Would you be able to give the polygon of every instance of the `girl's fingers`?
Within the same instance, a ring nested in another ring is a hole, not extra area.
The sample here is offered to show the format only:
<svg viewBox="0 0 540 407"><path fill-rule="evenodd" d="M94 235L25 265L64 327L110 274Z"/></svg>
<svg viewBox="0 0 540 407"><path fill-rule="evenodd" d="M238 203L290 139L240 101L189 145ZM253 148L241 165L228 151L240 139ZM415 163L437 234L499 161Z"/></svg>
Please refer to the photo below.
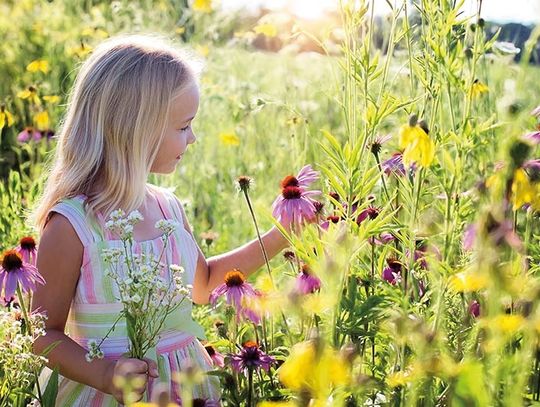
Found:
<svg viewBox="0 0 540 407"><path fill-rule="evenodd" d="M154 378L156 378L159 376L157 363L153 360L148 358L143 358L143 360L147 363L148 369L148 375Z"/></svg>

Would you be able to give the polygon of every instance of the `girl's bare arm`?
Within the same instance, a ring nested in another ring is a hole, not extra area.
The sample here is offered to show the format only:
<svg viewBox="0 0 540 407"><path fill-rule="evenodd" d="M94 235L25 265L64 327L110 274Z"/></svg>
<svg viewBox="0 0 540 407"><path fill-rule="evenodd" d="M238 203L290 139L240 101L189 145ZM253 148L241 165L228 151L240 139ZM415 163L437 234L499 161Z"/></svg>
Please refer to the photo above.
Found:
<svg viewBox="0 0 540 407"><path fill-rule="evenodd" d="M264 265L265 261L258 239L255 239L240 247L220 255L206 259L200 248L198 248L199 253L196 272L193 287L193 300L195 303L202 304L208 303L210 294L214 288L223 283L226 273L234 268L241 270L244 275L248 276ZM287 247L288 243L285 238L277 228L274 227L261 236L268 258L271 259L282 250ZM188 232L192 233L190 226L186 219L185 214L183 214L184 226Z"/></svg>
<svg viewBox="0 0 540 407"><path fill-rule="evenodd" d="M86 350L64 334L65 325L79 276L83 253L83 246L69 221L62 215L54 213L45 228L41 237L38 252L37 268L46 281L45 285L38 288L34 294L32 304L32 309L40 312L45 312L48 317L46 321L46 335L37 339L34 345L34 351L39 354L50 345L58 341L60 342L48 356L49 361L48 366L52 368L58 367L60 374L70 379L90 386L107 393L111 393L112 375L115 363L104 359L87 362L85 358Z"/></svg>

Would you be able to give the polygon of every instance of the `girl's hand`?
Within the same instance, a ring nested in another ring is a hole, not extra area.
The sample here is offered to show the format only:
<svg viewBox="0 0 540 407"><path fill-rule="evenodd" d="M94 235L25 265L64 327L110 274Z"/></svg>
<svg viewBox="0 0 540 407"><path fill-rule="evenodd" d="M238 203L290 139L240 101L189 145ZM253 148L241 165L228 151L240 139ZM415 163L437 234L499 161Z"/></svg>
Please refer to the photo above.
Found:
<svg viewBox="0 0 540 407"><path fill-rule="evenodd" d="M130 390L130 402L136 402L141 400L146 390L149 376L154 378L158 378L158 370L156 362L148 358L140 359L122 357L119 360L111 362L107 369L104 379L106 392L112 395L119 403L124 404L124 395L126 390Z"/></svg>

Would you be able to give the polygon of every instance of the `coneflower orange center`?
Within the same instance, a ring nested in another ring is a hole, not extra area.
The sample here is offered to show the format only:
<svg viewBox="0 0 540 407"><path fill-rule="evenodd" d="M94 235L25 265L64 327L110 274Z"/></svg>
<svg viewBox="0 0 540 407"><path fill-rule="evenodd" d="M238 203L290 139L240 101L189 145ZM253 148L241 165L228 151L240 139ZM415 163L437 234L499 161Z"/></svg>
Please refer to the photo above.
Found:
<svg viewBox="0 0 540 407"><path fill-rule="evenodd" d="M282 189L282 196L286 199L297 199L301 198L302 192L301 188L296 186L287 186Z"/></svg>
<svg viewBox="0 0 540 407"><path fill-rule="evenodd" d="M8 272L19 269L23 266L23 263L21 255L16 251L14 250L9 250L4 253L4 255L2 259L2 268Z"/></svg>
<svg viewBox="0 0 540 407"><path fill-rule="evenodd" d="M243 347L247 348L248 347L258 347L258 344L256 342L252 341L246 341L243 345Z"/></svg>
<svg viewBox="0 0 540 407"><path fill-rule="evenodd" d="M34 250L36 247L36 243L33 237L28 236L26 237L21 238L20 243L21 248L27 250Z"/></svg>
<svg viewBox="0 0 540 407"><path fill-rule="evenodd" d="M291 175L287 175L281 182L281 187L284 188L291 186L298 187L299 185L297 178Z"/></svg>
<svg viewBox="0 0 540 407"><path fill-rule="evenodd" d="M243 273L236 269L233 270L228 272L225 276L225 283L228 287L241 286L244 284L245 280Z"/></svg>

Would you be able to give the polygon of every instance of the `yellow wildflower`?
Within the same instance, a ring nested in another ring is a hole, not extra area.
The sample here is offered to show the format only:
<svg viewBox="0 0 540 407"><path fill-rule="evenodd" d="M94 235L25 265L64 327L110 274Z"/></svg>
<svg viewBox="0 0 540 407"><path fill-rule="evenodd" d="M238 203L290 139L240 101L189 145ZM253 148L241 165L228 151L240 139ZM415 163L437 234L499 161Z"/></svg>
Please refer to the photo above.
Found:
<svg viewBox="0 0 540 407"><path fill-rule="evenodd" d="M87 27L82 30L81 35L82 36L84 37L99 38L103 39L108 37L109 36L108 32L102 29L94 27Z"/></svg>
<svg viewBox="0 0 540 407"><path fill-rule="evenodd" d="M520 315L515 315L504 314L500 315L492 319L492 325L504 333L511 334L515 333L523 327L525 323L524 317Z"/></svg>
<svg viewBox="0 0 540 407"><path fill-rule="evenodd" d="M472 292L477 291L486 287L487 283L487 279L485 276L470 272L466 272L468 271L458 273L450 277L449 282L450 288L457 292Z"/></svg>
<svg viewBox="0 0 540 407"><path fill-rule="evenodd" d="M408 371L398 371L389 375L386 379L386 381L389 386L395 388L393 387L403 386L413 381L414 379L413 375L411 371L407 370Z"/></svg>
<svg viewBox="0 0 540 407"><path fill-rule="evenodd" d="M532 204L535 208L540 206L538 191L534 184L530 181L528 176L524 169L520 168L515 171L511 189L512 195L513 209L516 210L520 208L526 204Z"/></svg>
<svg viewBox="0 0 540 407"><path fill-rule="evenodd" d="M185 27L176 27L175 29L175 33L179 35L183 34L185 31Z"/></svg>
<svg viewBox="0 0 540 407"><path fill-rule="evenodd" d="M288 358L278 370L278 376L281 382L288 388L296 391L309 390L313 397L317 399L326 399L331 391L333 387L345 385L350 382L350 373L346 362L335 350L328 346L321 344L317 344L313 341L306 341L294 345Z"/></svg>
<svg viewBox="0 0 540 407"><path fill-rule="evenodd" d="M477 79L476 78L472 85L470 91L472 97L475 98L489 91L489 88L484 84Z"/></svg>
<svg viewBox="0 0 540 407"><path fill-rule="evenodd" d="M49 65L48 61L44 60L34 60L26 67L27 71L31 72L35 72L40 71L46 74L49 70Z"/></svg>
<svg viewBox="0 0 540 407"><path fill-rule="evenodd" d="M269 401L263 401L256 406L259 407L293 407L297 406L297 404L291 401L279 401L275 402Z"/></svg>
<svg viewBox="0 0 540 407"><path fill-rule="evenodd" d="M275 25L268 23L264 23L266 24L259 24L253 28L254 32L258 34L262 34L266 36L267 37L276 37L277 35L277 28Z"/></svg>
<svg viewBox="0 0 540 407"><path fill-rule="evenodd" d="M60 97L56 95L46 95L48 96L43 96L43 99L48 102L52 104L56 104L57 103L60 101Z"/></svg>
<svg viewBox="0 0 540 407"><path fill-rule="evenodd" d="M209 48L208 45L196 45L195 48L196 52L200 54L200 55L204 57L208 56L209 52Z"/></svg>
<svg viewBox="0 0 540 407"><path fill-rule="evenodd" d="M194 0L192 7L193 9L194 10L199 12L208 13L212 12L212 0Z"/></svg>
<svg viewBox="0 0 540 407"><path fill-rule="evenodd" d="M240 140L238 136L233 132L228 132L226 133L220 133L219 137L221 142L225 145L234 146L236 146L240 145Z"/></svg>
<svg viewBox="0 0 540 407"><path fill-rule="evenodd" d="M400 148L404 149L403 156L403 162L406 166L410 166L413 162L422 167L429 167L434 160L435 152L435 145L424 129L420 125L417 121L416 115L412 115L408 124L401 126L399 134L399 142Z"/></svg>
<svg viewBox="0 0 540 407"><path fill-rule="evenodd" d="M45 130L45 129L49 128L49 122L50 124L49 116L47 112L48 111L44 111L37 113L33 118L37 128L41 130Z"/></svg>
<svg viewBox="0 0 540 407"><path fill-rule="evenodd" d="M81 41L79 45L75 46L69 47L66 52L68 56L75 56L82 59L83 58L87 56L93 49L92 47L86 44L82 41Z"/></svg>
<svg viewBox="0 0 540 407"><path fill-rule="evenodd" d="M29 86L28 88L24 90L17 93L17 96L22 99L27 99L37 105L41 105L41 101L38 95L37 94L37 89L33 86Z"/></svg>
<svg viewBox="0 0 540 407"><path fill-rule="evenodd" d="M7 125L7 127L9 127L14 123L14 119L12 115L8 110L7 112L5 105L0 105L0 130Z"/></svg>

